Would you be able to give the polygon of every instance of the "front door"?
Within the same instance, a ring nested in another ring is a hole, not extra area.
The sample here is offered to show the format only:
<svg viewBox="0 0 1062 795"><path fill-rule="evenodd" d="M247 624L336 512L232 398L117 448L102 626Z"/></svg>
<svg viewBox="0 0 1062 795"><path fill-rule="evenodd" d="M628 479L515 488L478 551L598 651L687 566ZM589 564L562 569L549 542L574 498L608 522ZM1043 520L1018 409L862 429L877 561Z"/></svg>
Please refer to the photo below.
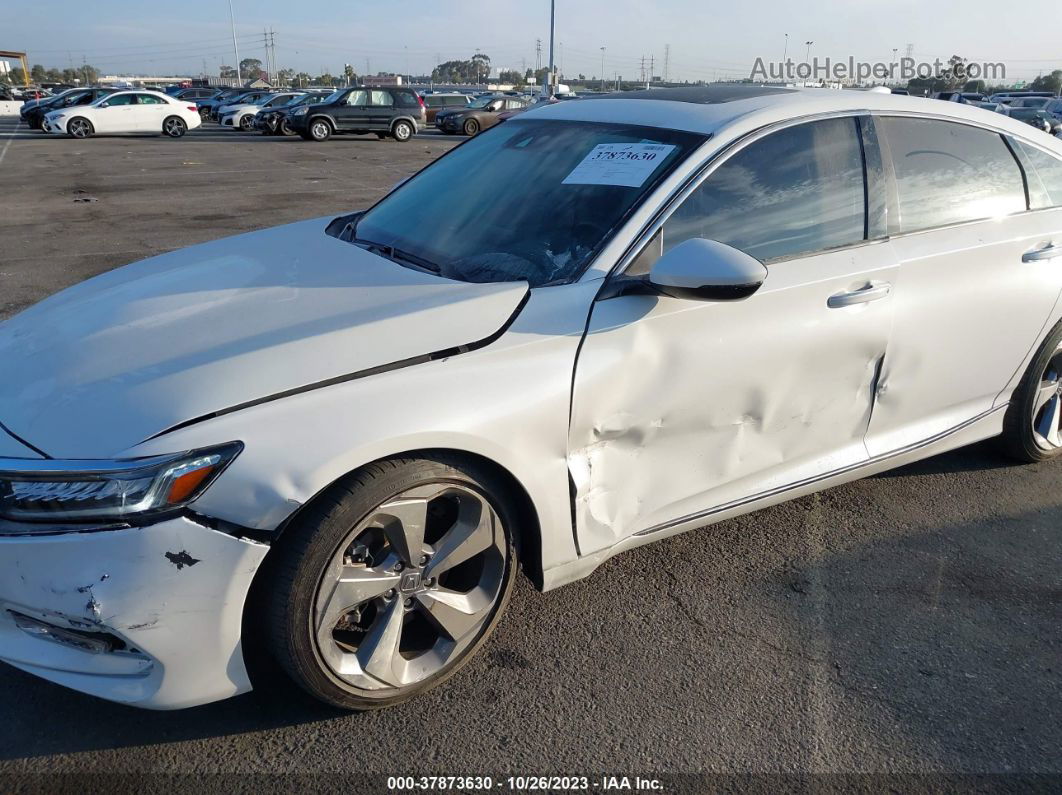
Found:
<svg viewBox="0 0 1062 795"><path fill-rule="evenodd" d="M369 114L367 106L368 100L368 91L364 89L356 89L348 92L340 101L333 112L339 131L367 130L369 126Z"/></svg>
<svg viewBox="0 0 1062 795"><path fill-rule="evenodd" d="M857 120L850 117L798 124L759 137L726 159L670 216L627 273L647 273L656 257L685 240L699 236L729 244L767 263L767 280L753 296L740 301L708 301L637 295L608 298L595 303L576 367L569 446L578 538L582 554L606 548L633 534L651 532L867 460L863 437L868 427L877 375L887 348L892 319L891 287L898 270L888 243L868 241L865 172Z"/></svg>

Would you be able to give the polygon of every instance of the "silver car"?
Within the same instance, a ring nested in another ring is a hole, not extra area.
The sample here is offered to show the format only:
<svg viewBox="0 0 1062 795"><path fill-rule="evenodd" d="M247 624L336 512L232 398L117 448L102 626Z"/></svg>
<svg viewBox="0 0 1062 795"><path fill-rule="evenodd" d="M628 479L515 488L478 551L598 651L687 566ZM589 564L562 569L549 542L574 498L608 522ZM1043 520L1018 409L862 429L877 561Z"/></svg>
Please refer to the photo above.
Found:
<svg viewBox="0 0 1062 795"><path fill-rule="evenodd" d="M245 656L263 647L308 691L330 704L355 709L392 705L440 683L472 657L499 620L519 574L546 590L577 580L624 550L991 437L1022 462L1052 460L1062 449L1062 143L998 113L887 94L732 85L611 95L538 107L455 148L363 212L292 224L179 250L118 269L56 294L0 326L0 658L51 681L129 705L166 709L205 703L251 689ZM263 643L242 644L244 628Z"/></svg>

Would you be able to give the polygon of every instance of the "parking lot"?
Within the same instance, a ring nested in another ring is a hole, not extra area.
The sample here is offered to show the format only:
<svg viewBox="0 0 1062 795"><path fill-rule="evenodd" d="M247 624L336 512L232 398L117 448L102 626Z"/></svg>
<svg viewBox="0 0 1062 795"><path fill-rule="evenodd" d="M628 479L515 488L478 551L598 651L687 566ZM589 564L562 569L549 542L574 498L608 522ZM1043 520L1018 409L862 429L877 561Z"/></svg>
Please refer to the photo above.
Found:
<svg viewBox="0 0 1062 795"><path fill-rule="evenodd" d="M99 701L6 667L0 668L0 772L29 776L52 773L338 773L376 777L422 773L459 774L837 773L1062 773L1062 534L1062 463L1015 467L985 444L635 550L612 561L586 580L542 596L523 583L487 649L445 686L390 711L351 715L329 711L267 669L255 693L179 713L149 713ZM0 320L79 280L134 260L230 234L359 208L460 141L429 133L406 144L347 136L321 144L204 129L177 141L158 137L70 139L30 132L6 118L0 125Z"/></svg>

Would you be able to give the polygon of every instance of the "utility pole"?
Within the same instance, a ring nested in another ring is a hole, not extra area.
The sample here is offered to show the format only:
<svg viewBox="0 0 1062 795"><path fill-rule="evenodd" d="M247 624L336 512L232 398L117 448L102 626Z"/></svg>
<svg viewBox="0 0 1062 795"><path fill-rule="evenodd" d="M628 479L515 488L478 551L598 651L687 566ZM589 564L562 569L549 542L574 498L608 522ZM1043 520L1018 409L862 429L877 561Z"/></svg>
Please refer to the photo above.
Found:
<svg viewBox="0 0 1062 795"><path fill-rule="evenodd" d="M648 78L647 87L648 88L653 79L655 70L655 55L650 57L650 65Z"/></svg>
<svg viewBox="0 0 1062 795"><path fill-rule="evenodd" d="M551 0L550 29L549 60L549 75L550 97L554 96L555 92L554 40L555 38L555 0Z"/></svg>
<svg viewBox="0 0 1062 795"><path fill-rule="evenodd" d="M540 38L536 40L536 55L535 70L536 74L541 68L541 56L542 42Z"/></svg>
<svg viewBox="0 0 1062 795"><path fill-rule="evenodd" d="M606 47L602 46L600 49L602 54L601 59L601 91L604 92L605 88L605 55Z"/></svg>
<svg viewBox="0 0 1062 795"><path fill-rule="evenodd" d="M230 17L230 21L236 61L237 80L238 84L242 84L242 73L235 30L235 24L232 0L229 0Z"/></svg>
<svg viewBox="0 0 1062 795"><path fill-rule="evenodd" d="M666 85L669 81L669 67L670 45L665 43L663 78L663 81Z"/></svg>

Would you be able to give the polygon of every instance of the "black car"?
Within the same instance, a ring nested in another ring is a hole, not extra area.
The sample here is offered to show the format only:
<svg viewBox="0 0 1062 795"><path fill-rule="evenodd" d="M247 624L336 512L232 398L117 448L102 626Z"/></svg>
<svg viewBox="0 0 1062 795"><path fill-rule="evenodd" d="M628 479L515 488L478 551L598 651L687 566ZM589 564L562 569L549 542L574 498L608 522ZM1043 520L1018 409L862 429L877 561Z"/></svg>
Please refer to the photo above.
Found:
<svg viewBox="0 0 1062 795"><path fill-rule="evenodd" d="M338 133L364 134L374 132L381 138L392 137L401 142L409 141L427 123L424 102L413 89L405 87L378 88L358 86L338 90L321 103L294 108L287 117L290 127L306 140L323 141Z"/></svg>
<svg viewBox="0 0 1062 795"><path fill-rule="evenodd" d="M46 114L56 110L77 105L88 105L105 96L120 90L115 88L90 87L82 89L71 89L53 97L39 102L31 107L23 107L20 111L21 120L33 129L41 129L43 120Z"/></svg>
<svg viewBox="0 0 1062 795"><path fill-rule="evenodd" d="M279 135L292 136L297 134L295 130L291 128L288 117L293 110L299 107L319 104L330 98L332 92L311 92L295 98L281 107L264 109L255 114L253 122L254 128L260 131L265 135Z"/></svg>

